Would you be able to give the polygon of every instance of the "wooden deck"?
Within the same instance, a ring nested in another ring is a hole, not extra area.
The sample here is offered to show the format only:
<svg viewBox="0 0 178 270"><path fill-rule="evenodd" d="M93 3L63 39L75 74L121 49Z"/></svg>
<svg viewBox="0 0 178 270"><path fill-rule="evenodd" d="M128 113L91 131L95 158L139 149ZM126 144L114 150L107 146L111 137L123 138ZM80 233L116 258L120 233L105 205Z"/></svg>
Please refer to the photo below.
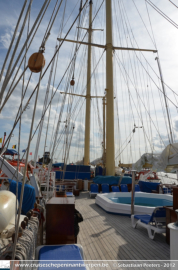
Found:
<svg viewBox="0 0 178 270"><path fill-rule="evenodd" d="M166 239L165 234L156 234L155 239L151 240L148 236L147 230L143 228L138 226L138 229L132 229L130 217L118 215L110 214L105 211L95 204L95 199L91 199L88 192L81 192L79 197L76 197L76 209L82 214L84 221L79 224L80 230L78 237L78 244L81 244L84 250L85 260L157 260L170 260L170 246L166 243Z"/></svg>

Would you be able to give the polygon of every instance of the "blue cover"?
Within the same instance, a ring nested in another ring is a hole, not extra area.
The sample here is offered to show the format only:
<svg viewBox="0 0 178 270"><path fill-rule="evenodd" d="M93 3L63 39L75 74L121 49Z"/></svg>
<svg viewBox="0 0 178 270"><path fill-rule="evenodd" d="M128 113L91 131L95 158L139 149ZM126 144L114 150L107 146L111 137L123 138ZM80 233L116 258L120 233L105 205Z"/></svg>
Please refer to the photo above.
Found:
<svg viewBox="0 0 178 270"><path fill-rule="evenodd" d="M139 220L144 223L147 224L151 221L151 217L153 216L147 215L134 215L134 218Z"/></svg>
<svg viewBox="0 0 178 270"><path fill-rule="evenodd" d="M22 214L25 214L30 210L34 208L34 204L36 200L35 195L35 188L27 184L25 184L24 191L23 201L22 206ZM16 181L9 179L8 178L10 185L10 191L16 195ZM18 183L18 200L20 203L20 198L22 183Z"/></svg>
<svg viewBox="0 0 178 270"><path fill-rule="evenodd" d="M140 191L148 193L152 193L152 190L157 190L157 188L160 183L158 182L159 183L147 182L143 181L139 181L139 183Z"/></svg>
<svg viewBox="0 0 178 270"><path fill-rule="evenodd" d="M64 165L64 163L55 163L51 165L55 168L63 167Z"/></svg>
<svg viewBox="0 0 178 270"><path fill-rule="evenodd" d="M121 176L96 176L93 180L94 183L101 184L117 185L118 185L118 184L120 177ZM121 183L122 184L131 184L132 182L132 178L127 176L123 176Z"/></svg>
<svg viewBox="0 0 178 270"><path fill-rule="evenodd" d="M90 172L86 173L87 172L70 172L66 171L64 177L64 179L71 179L75 180L76 179L84 179L82 180L86 179L89 180L90 178ZM63 179L63 171L56 171L56 179Z"/></svg>
<svg viewBox="0 0 178 270"><path fill-rule="evenodd" d="M5 153L3 154L5 155L9 155L14 156L15 155L19 155L19 154L16 150L12 149L7 149ZM1 152L1 147L0 150Z"/></svg>
<svg viewBox="0 0 178 270"><path fill-rule="evenodd" d="M97 166L95 169L95 176L100 176L98 175L102 176L103 170L104 169L100 166Z"/></svg>
<svg viewBox="0 0 178 270"><path fill-rule="evenodd" d="M40 249L39 254L39 264L40 262L41 261L45 261L40 264L46 263L44 262L47 261L49 262L47 263L48 265L50 260L51 261L51 265L46 267L39 266L39 270L43 269L48 270L54 269L56 270L55 264L66 264L66 266L62 267L61 265L60 269L71 270L71 269L76 270L80 269L81 270L85 270L87 269L83 266L84 267L74 266L80 263L80 264L84 264L80 251L80 248L74 245L65 245L61 246L45 246ZM69 264L72 264L73 266L69 266ZM62 262L57 262L60 260ZM68 268L67 266L68 264Z"/></svg>
<svg viewBox="0 0 178 270"><path fill-rule="evenodd" d="M66 165L65 171L68 172L81 172L79 173L83 172L86 173L90 173L90 166L86 165Z"/></svg>

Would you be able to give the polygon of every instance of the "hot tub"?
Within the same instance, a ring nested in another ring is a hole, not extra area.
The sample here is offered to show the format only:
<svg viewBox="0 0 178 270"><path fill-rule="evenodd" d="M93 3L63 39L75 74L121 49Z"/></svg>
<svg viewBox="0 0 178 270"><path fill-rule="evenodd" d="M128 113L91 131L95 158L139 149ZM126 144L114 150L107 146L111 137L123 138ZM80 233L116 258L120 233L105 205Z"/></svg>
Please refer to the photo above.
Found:
<svg viewBox="0 0 178 270"><path fill-rule="evenodd" d="M119 192L113 193L115 192L111 193L103 194L98 194L96 197L95 203L109 213L127 215L131 215L131 192ZM173 204L173 197L172 195L162 194L156 194L140 192L136 192L135 195L135 199L134 214L149 214L151 215L155 207L160 206L172 206Z"/></svg>

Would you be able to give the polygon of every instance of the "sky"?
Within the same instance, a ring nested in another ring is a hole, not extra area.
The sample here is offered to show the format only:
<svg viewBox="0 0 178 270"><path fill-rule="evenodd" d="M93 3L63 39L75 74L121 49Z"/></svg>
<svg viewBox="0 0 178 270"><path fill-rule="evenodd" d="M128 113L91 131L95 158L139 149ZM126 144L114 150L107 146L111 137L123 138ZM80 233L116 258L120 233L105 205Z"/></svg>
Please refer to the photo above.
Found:
<svg viewBox="0 0 178 270"><path fill-rule="evenodd" d="M160 80L158 65L154 58L159 57L164 81L170 115L174 142L177 142L178 120L176 107L178 98L172 91L173 90L177 93L178 80L177 71L177 64L178 54L177 50L178 30L143 0L134 0L126 1L116 0L112 2L113 12L113 45L119 47L131 47L158 50L158 54L150 52L139 52L115 50L113 55L114 89L115 148L116 164L120 161L125 163L136 162L140 156L146 152L160 153L169 142L168 134L169 130ZM76 47L73 43L64 42L59 51L58 61L54 65L52 79L48 88L51 64L41 82L33 131L34 132L41 118L45 96L46 89L49 89L49 99L53 89L56 93L52 102L45 150L52 152L53 148L52 140L57 123L59 121L59 127L56 141L60 141L54 154L54 161L61 161L64 157L68 158L68 163L83 159L84 149L85 113L85 98L60 94L60 91L85 95L86 87L87 59L87 46L80 46L76 59L72 63L63 79L64 73L74 54ZM63 1L45 46L45 70L52 58L57 43L57 37L64 37L72 25L78 13L80 1L76 0L69 1ZM0 0L0 70L2 68L24 0L19 0L12 1L8 0L4 1ZM91 137L90 142L91 148L90 157L91 161L101 156L103 137L102 131L103 127L103 114L102 100L92 98L91 103ZM91 91L92 95L104 96L106 85L105 67L106 65L104 49L92 47L92 60ZM0 117L0 138L4 136L5 131L8 137L11 130L20 104L23 80L21 79L3 108ZM27 148L30 128L35 99L34 94L27 108L23 114L21 121L20 144L19 140L19 124L15 127L9 146L16 145L22 155L22 150ZM99 10L102 0L93 0L93 17L97 16L93 22L93 29L101 29L104 31L93 31L93 43L105 44L105 2ZM48 8L27 53L26 63L32 53L38 52L48 25L56 1L51 0ZM176 23L178 24L178 9L167 0L151 0L156 6ZM43 155L49 111L47 113L44 122L40 143L37 140L38 130L31 143L30 150L34 158L36 144L39 144L39 157ZM29 25L30 30L44 2L40 0L34 0L31 9ZM33 73L27 89L27 93L24 99L24 104L30 96L39 80L39 73ZM89 4L80 16L80 26L88 28L88 20ZM68 34L67 38L77 40L78 19ZM17 49L18 55L26 39L28 18ZM19 61L5 91L4 99L10 86L14 80L14 76L19 66ZM11 52L0 84L1 88L12 56ZM24 79L24 86L26 87L31 72L27 69ZM79 41L85 36L86 30L80 29ZM75 86L71 88L70 84L73 74L75 78ZM23 72L24 64L23 63L15 80ZM21 22L17 33L16 42L20 34ZM14 56L13 66L17 56ZM87 35L83 40L87 42ZM136 128L133 134L134 124ZM64 8L65 14L63 20Z"/></svg>

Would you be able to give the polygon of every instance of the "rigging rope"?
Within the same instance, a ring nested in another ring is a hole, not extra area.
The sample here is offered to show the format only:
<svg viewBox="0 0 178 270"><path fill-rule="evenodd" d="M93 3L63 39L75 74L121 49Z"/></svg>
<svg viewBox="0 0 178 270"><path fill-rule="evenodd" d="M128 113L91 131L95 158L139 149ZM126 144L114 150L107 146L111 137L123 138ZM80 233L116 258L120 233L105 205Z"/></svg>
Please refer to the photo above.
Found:
<svg viewBox="0 0 178 270"><path fill-rule="evenodd" d="M54 55L53 56L51 60L41 77L41 79L43 78L46 72L51 64L57 53L60 48L64 42L64 41L68 35L70 31L75 23L79 15L80 14L78 14L68 31L58 48ZM4 144L4 145L3 149L0 150L4 151L3 150L5 146L9 140L9 138L11 138L12 133L20 118L18 116L14 123L13 127L5 143ZM22 111L22 113L24 112L26 107L29 103L29 102L31 99L36 90L37 90L39 83L38 83L30 96L25 106ZM83 7L84 8L86 6L87 0L86 1ZM54 93L53 98L55 94L56 93ZM49 105L50 104L48 104L47 109Z"/></svg>
<svg viewBox="0 0 178 270"><path fill-rule="evenodd" d="M19 54L13 67L12 68L10 73L6 81L7 82L4 82L3 90L4 92L9 80L13 78L12 77L14 71L17 66L18 62L22 55L24 50L26 49L26 45L29 41L29 44L28 48L28 50L34 37L41 21L43 18L45 14L51 0L45 0L45 1L38 15L36 21L35 19L34 25L33 25L31 30ZM10 87L6 96L4 104L1 106L0 111L2 111L2 109L9 98L15 88L13 88L13 90L11 90L13 83L14 83L14 78ZM30 42L29 39L33 32L39 19L40 19L41 13L42 15L41 19L40 21ZM19 66L17 71L14 77L15 78L16 77L23 62L25 57L25 55L24 55ZM26 70L28 67L27 65ZM19 76L22 77L23 75ZM46 8L44 7L46 6ZM43 9L45 8L45 10ZM42 11L44 10L44 12ZM11 91L10 93L10 89ZM43 12L43 15L42 13Z"/></svg>
<svg viewBox="0 0 178 270"><path fill-rule="evenodd" d="M178 6L176 6L173 2L169 0L172 4L178 8Z"/></svg>
<svg viewBox="0 0 178 270"><path fill-rule="evenodd" d="M0 81L1 81L4 71L7 61L8 58L15 39L18 29L22 16L28 0L25 0L20 14L16 25L12 39L10 45L8 49L8 51L5 58L1 71L0 76ZM0 105L1 105L2 97L1 95Z"/></svg>
<svg viewBox="0 0 178 270"><path fill-rule="evenodd" d="M154 123L149 113L146 108L146 107L139 94L138 93L139 98L144 106L145 110L146 110L154 126L157 131L158 132L157 128ZM134 105L136 109L139 116L140 117L139 113L138 113L137 106L136 106L134 101L132 95L131 95ZM128 77L134 87L136 91L137 92L138 92L137 89L132 81L128 75ZM119 58L118 59L122 66L124 65L122 64ZM162 139L159 133L158 133L160 137L161 141ZM143 125L142 119L141 121L142 125ZM147 138L149 142L149 138L147 136ZM126 72L125 68L123 67L123 68L125 71ZM151 149L152 147L151 146L151 142L150 145Z"/></svg>
<svg viewBox="0 0 178 270"><path fill-rule="evenodd" d="M32 120L31 125L29 136L27 149L26 152L26 159L24 172L23 177L21 191L19 206L18 213L17 223L16 228L17 226L17 231L15 232L15 236L13 250L12 260L16 259L15 258L16 247L17 239L19 228L19 224L20 218L22 207L23 197L25 184L26 174L27 167L28 161L29 152L30 148L31 139L33 128L34 121L36 109L37 102L40 85L42 72L42 68L40 74L39 79L38 88L36 94L35 102L33 110Z"/></svg>
<svg viewBox="0 0 178 270"><path fill-rule="evenodd" d="M72 80L74 80L75 76L74 77L75 72L75 68L76 58L76 54L78 45L76 42L76 46L74 54L75 58L74 56L73 70L73 73ZM77 42L78 42L80 31L80 17L79 15L78 21L78 25L77 29L78 27L77 36ZM82 0L80 1L80 5L79 12L81 10L82 6Z"/></svg>
<svg viewBox="0 0 178 270"><path fill-rule="evenodd" d="M157 7L149 0L144 0L154 9L164 18L175 27L178 29L178 25L172 20L164 13Z"/></svg>

